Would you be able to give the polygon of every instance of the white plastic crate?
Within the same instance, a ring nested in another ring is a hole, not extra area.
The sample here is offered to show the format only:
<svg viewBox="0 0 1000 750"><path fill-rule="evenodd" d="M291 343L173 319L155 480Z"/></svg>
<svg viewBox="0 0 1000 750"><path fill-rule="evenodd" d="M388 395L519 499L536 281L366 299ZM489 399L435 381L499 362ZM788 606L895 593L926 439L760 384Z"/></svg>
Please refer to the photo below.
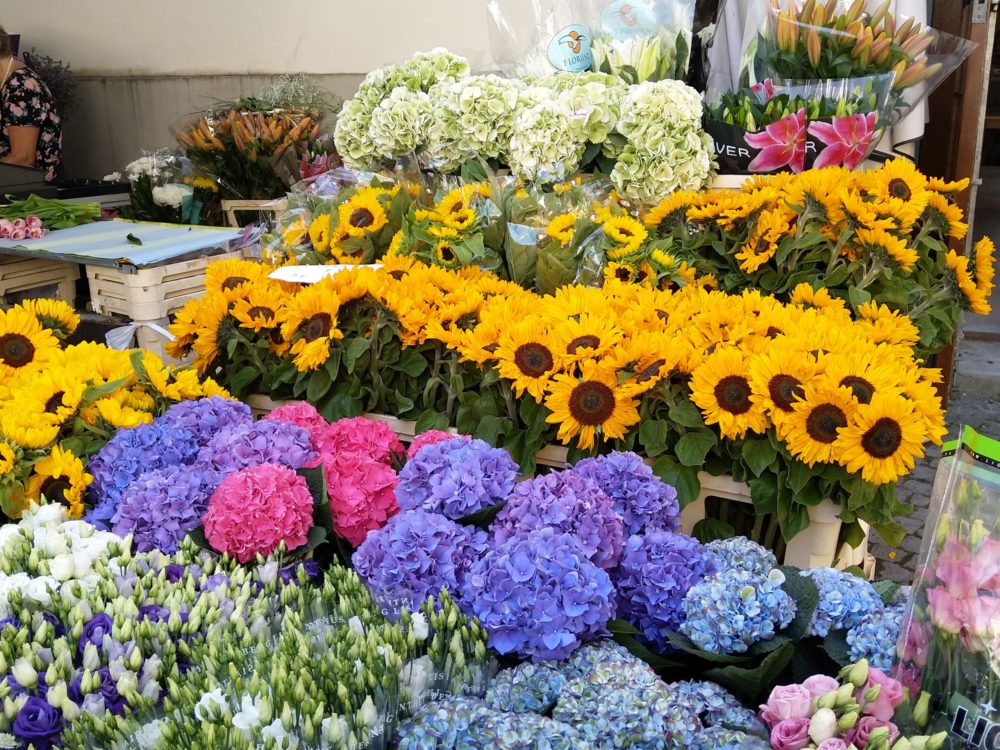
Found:
<svg viewBox="0 0 1000 750"><path fill-rule="evenodd" d="M4 302L8 296L27 292L30 297L54 297L73 305L76 297L76 282L80 275L79 265L73 263L13 256L0 256L0 302Z"/></svg>

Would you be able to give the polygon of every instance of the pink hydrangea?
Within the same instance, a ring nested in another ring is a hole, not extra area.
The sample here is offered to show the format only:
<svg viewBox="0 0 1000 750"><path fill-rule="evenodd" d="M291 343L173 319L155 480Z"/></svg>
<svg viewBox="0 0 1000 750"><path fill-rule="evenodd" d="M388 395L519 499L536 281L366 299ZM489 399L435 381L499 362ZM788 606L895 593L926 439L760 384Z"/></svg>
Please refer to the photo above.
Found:
<svg viewBox="0 0 1000 750"><path fill-rule="evenodd" d="M319 437L319 443L317 447L325 457L343 453L358 454L390 466L399 458L405 454L405 450L392 428L384 422L363 417L356 417L339 420L328 425Z"/></svg>
<svg viewBox="0 0 1000 750"><path fill-rule="evenodd" d="M203 520L206 538L214 550L236 558L241 564L253 560L258 553L265 556L272 553L283 540L287 549L292 550L305 544L312 524L313 500L305 479L289 468L275 464L263 464L253 468L244 469L228 475L216 489L210 499L208 510Z"/></svg>
<svg viewBox="0 0 1000 750"><path fill-rule="evenodd" d="M439 430L429 430L415 436L407 450L407 459L412 459L422 447L449 440L458 436L447 432Z"/></svg>
<svg viewBox="0 0 1000 750"><path fill-rule="evenodd" d="M398 481L395 471L384 463L362 454L343 451L324 455L324 467L335 532L355 547L365 540L369 531L381 529L399 511L394 490Z"/></svg>
<svg viewBox="0 0 1000 750"><path fill-rule="evenodd" d="M304 401L285 403L272 411L264 418L288 423L298 426L308 431L313 447L321 454L320 444L329 424L312 405ZM322 461L318 459L309 466L318 466Z"/></svg>

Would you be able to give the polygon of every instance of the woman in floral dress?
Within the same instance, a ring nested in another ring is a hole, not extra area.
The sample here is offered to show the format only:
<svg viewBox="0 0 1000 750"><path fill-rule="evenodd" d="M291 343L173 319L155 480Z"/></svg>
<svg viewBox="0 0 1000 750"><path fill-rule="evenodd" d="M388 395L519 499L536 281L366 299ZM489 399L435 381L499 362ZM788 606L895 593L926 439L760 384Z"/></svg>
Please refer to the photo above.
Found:
<svg viewBox="0 0 1000 750"><path fill-rule="evenodd" d="M29 68L14 56L9 36L0 26L0 161L43 169L46 181L54 181L60 172L61 156L61 120L55 109L50 91L43 81Z"/></svg>

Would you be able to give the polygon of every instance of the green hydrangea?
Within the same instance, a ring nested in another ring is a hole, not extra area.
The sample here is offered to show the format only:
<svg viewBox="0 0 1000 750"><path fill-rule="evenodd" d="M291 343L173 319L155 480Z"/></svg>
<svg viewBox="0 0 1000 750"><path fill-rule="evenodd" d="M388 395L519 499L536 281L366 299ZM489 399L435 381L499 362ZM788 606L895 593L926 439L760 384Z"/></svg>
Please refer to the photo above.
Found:
<svg viewBox="0 0 1000 750"><path fill-rule="evenodd" d="M430 97L422 91L415 91L402 87L398 87L379 103L372 113L368 134L376 155L383 159L388 160L416 151L423 145L432 114L432 103Z"/></svg>
<svg viewBox="0 0 1000 750"><path fill-rule="evenodd" d="M558 100L570 117L571 125L578 140L598 144L603 143L618 124L626 87L617 82L609 86L603 82L593 81L566 89L559 95Z"/></svg>
<svg viewBox="0 0 1000 750"><path fill-rule="evenodd" d="M352 169L365 170L373 168L376 163L375 147L369 136L372 112L372 107L361 97L346 101L338 117L334 134L335 145L346 166Z"/></svg>
<svg viewBox="0 0 1000 750"><path fill-rule="evenodd" d="M539 182L558 182L568 178L578 171L585 149L585 144L566 109L561 102L550 97L521 110L516 119L508 153L508 162L515 175L523 179ZM533 100L536 95L531 93L527 101Z"/></svg>

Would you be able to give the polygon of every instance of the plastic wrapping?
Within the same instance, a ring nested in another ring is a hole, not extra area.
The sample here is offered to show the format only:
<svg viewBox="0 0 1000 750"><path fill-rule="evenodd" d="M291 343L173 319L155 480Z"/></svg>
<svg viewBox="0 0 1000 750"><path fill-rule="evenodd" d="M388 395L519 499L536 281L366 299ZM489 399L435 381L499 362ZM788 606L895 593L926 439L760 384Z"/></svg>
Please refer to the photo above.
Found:
<svg viewBox="0 0 1000 750"><path fill-rule="evenodd" d="M687 74L692 38L695 3L691 0L584 0L589 8L588 18L593 27L594 37L591 46L594 70L616 75L630 83L661 80L670 78L683 80Z"/></svg>
<svg viewBox="0 0 1000 750"><path fill-rule="evenodd" d="M909 690L918 722L926 716L934 731L948 730L953 747L996 747L1000 731L1000 442L985 437L966 427L957 440L944 446L933 488L930 512L923 539L910 609L903 621L897 649L900 659L896 674ZM922 689L931 695L931 704L916 699Z"/></svg>
<svg viewBox="0 0 1000 750"><path fill-rule="evenodd" d="M591 69L593 62L592 50L593 30L587 20L587 9L580 0L489 0L487 4L490 22L490 39L494 61L505 74L520 76L543 76L556 72L583 72Z"/></svg>

